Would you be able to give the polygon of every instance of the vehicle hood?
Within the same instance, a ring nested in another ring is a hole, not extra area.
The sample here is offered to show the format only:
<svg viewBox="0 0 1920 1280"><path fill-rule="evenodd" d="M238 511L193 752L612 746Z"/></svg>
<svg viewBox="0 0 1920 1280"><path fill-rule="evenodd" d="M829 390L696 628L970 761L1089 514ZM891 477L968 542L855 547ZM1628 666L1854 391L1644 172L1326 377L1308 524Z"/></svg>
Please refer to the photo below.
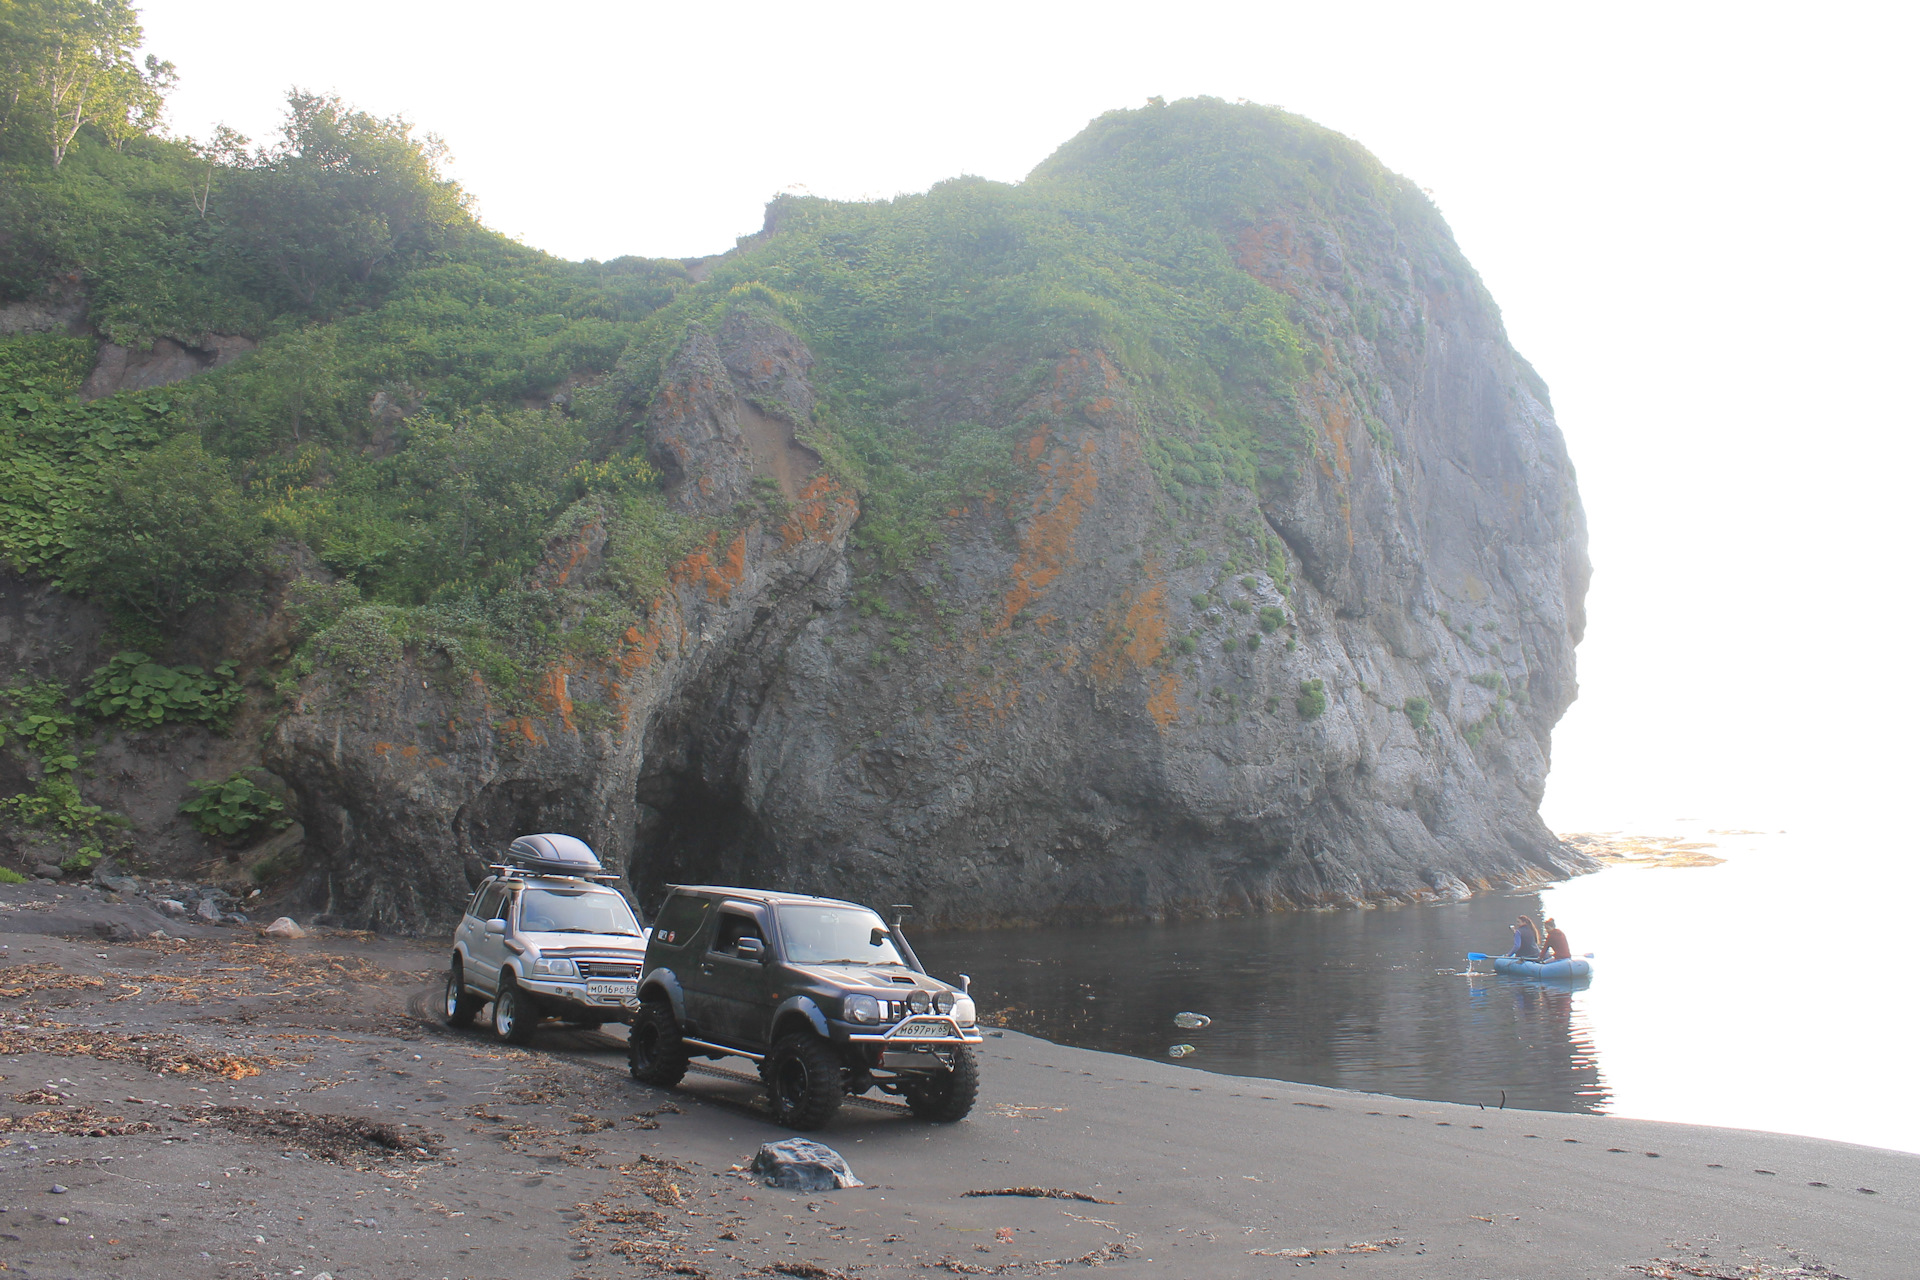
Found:
<svg viewBox="0 0 1920 1280"><path fill-rule="evenodd" d="M958 988L903 966L889 965L793 965L795 971L820 981L843 987L864 989L878 992L882 990L904 994L918 989L930 992L949 991L958 993ZM911 984L895 979L912 979Z"/></svg>
<svg viewBox="0 0 1920 1280"><path fill-rule="evenodd" d="M615 934L602 935L574 933L522 932L519 936L522 941L538 950L542 956L591 955L614 953L628 953L637 956L644 955L651 930L643 930L640 937Z"/></svg>

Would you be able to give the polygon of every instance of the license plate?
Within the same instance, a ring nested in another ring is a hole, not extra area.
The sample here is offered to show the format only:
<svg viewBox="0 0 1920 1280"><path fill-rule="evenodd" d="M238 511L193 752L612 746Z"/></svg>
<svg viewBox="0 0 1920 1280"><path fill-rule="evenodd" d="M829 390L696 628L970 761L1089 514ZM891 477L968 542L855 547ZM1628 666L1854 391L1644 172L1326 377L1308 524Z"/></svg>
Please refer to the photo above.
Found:
<svg viewBox="0 0 1920 1280"><path fill-rule="evenodd" d="M588 994L596 996L634 996L637 992L637 981L589 981L587 985Z"/></svg>
<svg viewBox="0 0 1920 1280"><path fill-rule="evenodd" d="M949 1035L949 1030L944 1024L929 1022L914 1022L901 1025L894 1034L899 1038L940 1038Z"/></svg>

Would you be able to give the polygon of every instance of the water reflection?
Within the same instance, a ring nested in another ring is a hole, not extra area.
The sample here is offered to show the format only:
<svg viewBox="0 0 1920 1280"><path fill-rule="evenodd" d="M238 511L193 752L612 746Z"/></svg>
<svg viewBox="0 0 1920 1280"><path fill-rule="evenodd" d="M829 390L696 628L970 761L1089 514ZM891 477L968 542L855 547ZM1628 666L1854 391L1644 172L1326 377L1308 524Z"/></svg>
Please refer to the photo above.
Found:
<svg viewBox="0 0 1920 1280"><path fill-rule="evenodd" d="M1464 974L1466 952L1503 949L1515 913L1542 914L1538 894L1493 894L1459 904L1189 922L921 935L914 945L936 973L970 972L983 1009L1013 1026L1062 1043L1165 1060L1170 1046L1189 1042L1197 1050L1181 1061L1214 1071L1295 1080L1412 1097L1497 1105L1504 1090L1508 1105L1552 1110L1605 1111L1610 1099L1583 1010L1584 992L1570 985ZM1212 1017L1206 1029L1181 1030L1173 1017L1188 1010Z"/></svg>

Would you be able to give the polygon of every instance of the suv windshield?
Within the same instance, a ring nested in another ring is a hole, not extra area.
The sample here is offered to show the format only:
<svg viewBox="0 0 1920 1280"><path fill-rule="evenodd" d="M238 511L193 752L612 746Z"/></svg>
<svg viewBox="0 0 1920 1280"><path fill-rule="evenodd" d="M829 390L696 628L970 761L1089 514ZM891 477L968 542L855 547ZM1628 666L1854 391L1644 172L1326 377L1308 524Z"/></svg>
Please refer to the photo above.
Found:
<svg viewBox="0 0 1920 1280"><path fill-rule="evenodd" d="M782 905L777 912L788 963L805 964L826 963L903 964L882 919L873 912L859 908Z"/></svg>
<svg viewBox="0 0 1920 1280"><path fill-rule="evenodd" d="M522 892L520 910L520 928L528 931L565 933L569 932L639 936L639 928L629 907L620 895L602 890L567 890L529 887Z"/></svg>

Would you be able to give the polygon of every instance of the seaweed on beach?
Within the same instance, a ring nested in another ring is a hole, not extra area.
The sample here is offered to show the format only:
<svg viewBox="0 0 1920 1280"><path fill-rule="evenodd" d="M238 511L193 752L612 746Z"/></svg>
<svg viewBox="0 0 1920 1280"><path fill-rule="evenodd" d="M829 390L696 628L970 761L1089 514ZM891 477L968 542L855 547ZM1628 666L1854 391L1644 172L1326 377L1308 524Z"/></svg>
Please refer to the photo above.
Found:
<svg viewBox="0 0 1920 1280"><path fill-rule="evenodd" d="M1047 1259L1028 1262L1010 1262L991 1267L985 1267L966 1263L950 1258L943 1259L936 1265L950 1273L969 1275L1003 1275L1026 1271L1049 1271L1071 1266L1097 1267L1111 1261L1123 1260L1128 1256L1129 1247L1121 1242L1114 1242L1074 1258Z"/></svg>
<svg viewBox="0 0 1920 1280"><path fill-rule="evenodd" d="M1847 1280L1841 1273L1809 1256L1803 1255L1783 1245L1779 1247L1789 1261L1782 1263L1757 1257L1744 1252L1741 1261L1714 1262L1703 1249L1698 1258L1683 1259L1661 1258L1642 1264L1629 1264L1625 1270L1642 1274L1652 1280ZM1676 1248L1693 1249L1692 1245L1676 1244Z"/></svg>
<svg viewBox="0 0 1920 1280"><path fill-rule="evenodd" d="M97 1107L82 1105L44 1110L25 1115L0 1116L0 1133L47 1133L89 1137L121 1136L158 1131L158 1126L144 1121L127 1121L123 1116L102 1114Z"/></svg>
<svg viewBox="0 0 1920 1280"><path fill-rule="evenodd" d="M1116 1202L1098 1198L1086 1193L1055 1188L1045 1188L1024 1186L987 1190L970 1190L961 1194L966 1197L1019 1197L1065 1199L1100 1204L1112 1204Z"/></svg>
<svg viewBox="0 0 1920 1280"><path fill-rule="evenodd" d="M14 1026L0 1027L0 1056L14 1057L32 1052L65 1057L87 1057L102 1061L131 1061L159 1075L211 1074L235 1081L259 1075L264 1068L286 1065L277 1058L203 1053L191 1047L182 1037L161 1033L129 1034L55 1027Z"/></svg>
<svg viewBox="0 0 1920 1280"><path fill-rule="evenodd" d="M1387 1238L1377 1241L1350 1242L1341 1246L1306 1247L1272 1250L1247 1250L1250 1256L1308 1259L1325 1256L1382 1252L1403 1243L1402 1238Z"/></svg>
<svg viewBox="0 0 1920 1280"><path fill-rule="evenodd" d="M663 1157L642 1154L633 1162L614 1167L623 1181L603 1198L574 1206L582 1218L570 1233L582 1249L600 1243L609 1254L651 1267L663 1274L707 1275L703 1271L677 1259L688 1248L685 1229L677 1226L661 1209L685 1208L685 1199L680 1183L694 1176L689 1168ZM631 1203L638 1194L660 1207L650 1208Z"/></svg>
<svg viewBox="0 0 1920 1280"><path fill-rule="evenodd" d="M188 1123L211 1123L229 1131L299 1149L316 1158L351 1167L367 1168L370 1162L410 1161L417 1163L443 1158L440 1136L421 1127L371 1120L363 1117L282 1110L267 1110L229 1105L175 1118Z"/></svg>

